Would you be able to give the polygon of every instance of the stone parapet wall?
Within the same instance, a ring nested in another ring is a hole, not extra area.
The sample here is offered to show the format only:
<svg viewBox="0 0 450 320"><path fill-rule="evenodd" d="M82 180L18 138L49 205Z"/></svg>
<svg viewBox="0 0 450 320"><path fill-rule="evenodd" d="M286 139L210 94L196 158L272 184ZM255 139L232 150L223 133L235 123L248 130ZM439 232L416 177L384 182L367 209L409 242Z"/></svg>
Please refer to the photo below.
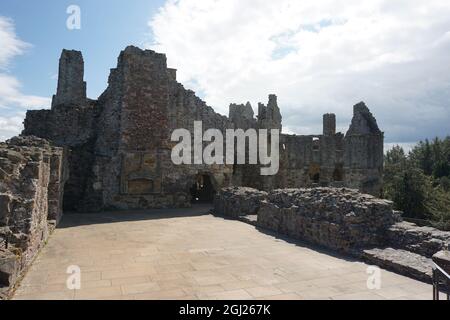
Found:
<svg viewBox="0 0 450 320"><path fill-rule="evenodd" d="M257 213L263 200L267 198L268 194L267 192L257 190L252 188L242 187L229 187L221 190L219 194L217 194L214 200L214 209L217 214L229 217L236 217L255 214Z"/></svg>
<svg viewBox="0 0 450 320"><path fill-rule="evenodd" d="M390 201L378 199L372 196L360 193L354 189L338 188L284 189L274 190L267 193L248 188L236 188L225 188L216 196L215 207L215 213L233 217L249 214L258 214L257 226L294 238L303 240L339 251L352 253L362 248L385 244L389 227L395 223L395 216Z"/></svg>
<svg viewBox="0 0 450 320"><path fill-rule="evenodd" d="M393 247L410 251L424 256L430 259L435 253L445 249L450 245L450 232L441 230L431 227L421 227L409 222L399 222L389 228L387 235L388 237L388 241Z"/></svg>
<svg viewBox="0 0 450 320"><path fill-rule="evenodd" d="M294 238L303 240L335 250L349 253L353 253L362 248L380 245L385 242L387 229L395 222L391 202L360 193L355 190L342 188L314 188L312 189L294 189L276 190L269 193L267 200L263 201L258 212L258 226L269 229Z"/></svg>
<svg viewBox="0 0 450 320"><path fill-rule="evenodd" d="M279 189L268 192L263 192L249 188L234 187L222 189L216 197L214 204L214 213L238 219L276 233L357 257L367 262L425 282L431 282L431 258L435 253L448 248L450 241L450 232L444 231L429 227L420 227L414 224L401 221L400 214L392 209L392 203L348 188Z"/></svg>
<svg viewBox="0 0 450 320"><path fill-rule="evenodd" d="M16 137L4 143L0 143L0 297L6 297L20 275L29 265L59 221L62 214L62 197L66 174L64 153L63 149L51 146L46 140L33 137Z"/></svg>

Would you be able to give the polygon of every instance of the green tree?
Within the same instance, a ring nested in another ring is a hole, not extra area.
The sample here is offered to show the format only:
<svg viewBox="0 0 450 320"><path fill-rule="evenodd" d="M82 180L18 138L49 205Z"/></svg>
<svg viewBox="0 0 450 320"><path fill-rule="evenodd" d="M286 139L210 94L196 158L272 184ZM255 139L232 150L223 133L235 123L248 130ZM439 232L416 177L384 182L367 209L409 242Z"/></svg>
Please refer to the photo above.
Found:
<svg viewBox="0 0 450 320"><path fill-rule="evenodd" d="M406 217L425 219L431 220L438 226L445 228L450 228L450 136L443 139L435 138L431 143L428 139L417 144L407 156L401 147L397 146L387 152L385 156L384 183L384 196L393 201L396 209L403 211Z"/></svg>
<svg viewBox="0 0 450 320"><path fill-rule="evenodd" d="M395 203L396 209L403 211L406 216L414 218L424 218L428 217L428 210L426 209L427 189L429 186L426 180L426 177L421 170L410 166L409 166L397 174L392 185L392 199Z"/></svg>

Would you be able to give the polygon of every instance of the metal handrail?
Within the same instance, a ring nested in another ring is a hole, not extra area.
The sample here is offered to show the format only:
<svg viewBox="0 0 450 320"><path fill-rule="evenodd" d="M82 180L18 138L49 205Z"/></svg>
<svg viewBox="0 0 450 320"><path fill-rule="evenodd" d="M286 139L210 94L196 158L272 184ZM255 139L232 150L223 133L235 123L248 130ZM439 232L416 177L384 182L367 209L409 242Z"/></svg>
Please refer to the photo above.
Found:
<svg viewBox="0 0 450 320"><path fill-rule="evenodd" d="M433 286L433 300L440 300L440 292L446 294L447 298L447 300L450 300L450 275L442 268L437 264L433 262L432 282Z"/></svg>

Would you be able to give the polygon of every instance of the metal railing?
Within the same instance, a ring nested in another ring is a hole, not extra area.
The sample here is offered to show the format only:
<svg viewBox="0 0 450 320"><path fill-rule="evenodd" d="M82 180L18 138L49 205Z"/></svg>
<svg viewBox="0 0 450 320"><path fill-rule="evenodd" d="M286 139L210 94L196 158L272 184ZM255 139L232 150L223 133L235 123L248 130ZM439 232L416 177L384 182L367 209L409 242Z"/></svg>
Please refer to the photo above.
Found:
<svg viewBox="0 0 450 320"><path fill-rule="evenodd" d="M442 268L437 264L433 261L432 281L433 285L433 300L440 300L440 293L446 294L447 300L450 300L450 275Z"/></svg>

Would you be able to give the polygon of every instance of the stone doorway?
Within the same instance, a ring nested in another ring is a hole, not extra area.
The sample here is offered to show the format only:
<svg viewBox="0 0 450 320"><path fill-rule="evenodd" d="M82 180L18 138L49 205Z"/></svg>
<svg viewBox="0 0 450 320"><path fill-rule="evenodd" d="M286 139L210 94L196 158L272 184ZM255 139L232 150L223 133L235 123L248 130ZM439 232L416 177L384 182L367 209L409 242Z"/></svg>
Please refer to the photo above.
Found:
<svg viewBox="0 0 450 320"><path fill-rule="evenodd" d="M319 164L314 164L316 163L312 164L311 164L309 168L309 179L312 184L319 184L320 182L320 175L321 169Z"/></svg>
<svg viewBox="0 0 450 320"><path fill-rule="evenodd" d="M215 190L211 178L208 174L198 174L195 178L194 183L190 189L191 199L191 203L198 203L213 202L216 191Z"/></svg>

